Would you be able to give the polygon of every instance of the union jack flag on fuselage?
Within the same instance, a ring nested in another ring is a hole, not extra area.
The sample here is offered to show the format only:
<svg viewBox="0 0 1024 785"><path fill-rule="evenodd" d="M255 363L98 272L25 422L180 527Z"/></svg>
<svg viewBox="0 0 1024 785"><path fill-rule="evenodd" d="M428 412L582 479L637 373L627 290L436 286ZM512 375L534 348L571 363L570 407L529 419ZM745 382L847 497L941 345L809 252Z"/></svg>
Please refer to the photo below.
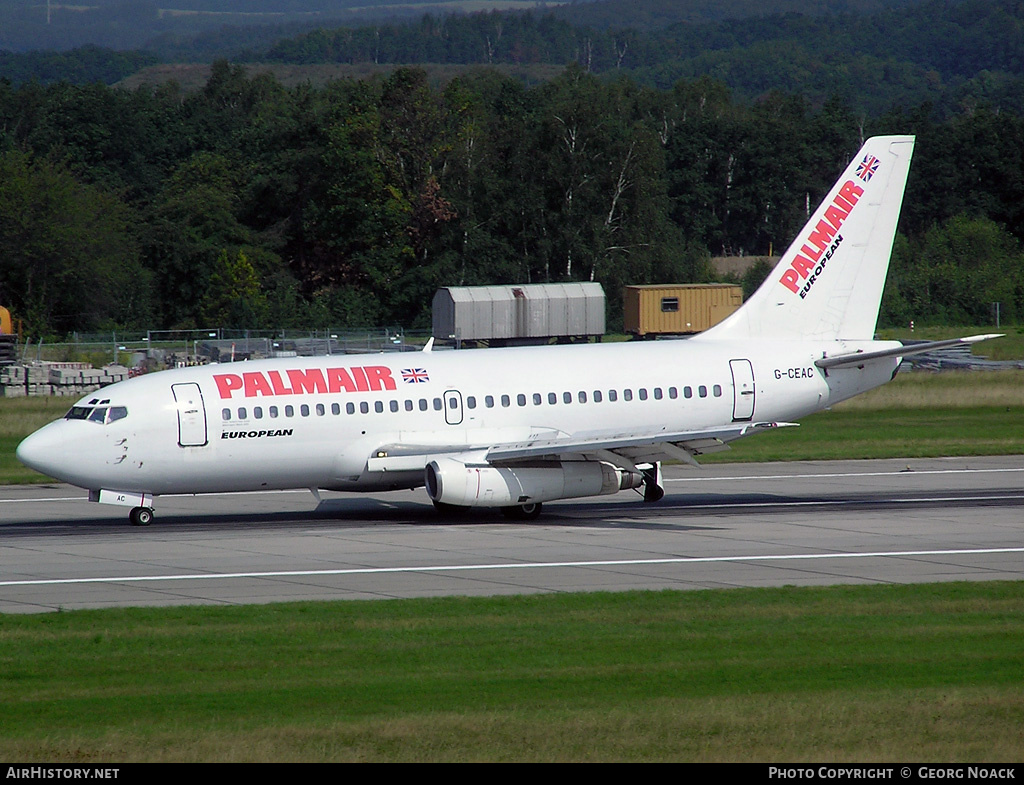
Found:
<svg viewBox="0 0 1024 785"><path fill-rule="evenodd" d="M411 368L409 369L402 369L401 372L403 380L407 383L421 383L429 381L429 375L425 368Z"/></svg>
<svg viewBox="0 0 1024 785"><path fill-rule="evenodd" d="M870 180L873 175L877 172L881 161L876 157L872 155L865 155L864 159L858 166L856 174L861 180L866 182Z"/></svg>

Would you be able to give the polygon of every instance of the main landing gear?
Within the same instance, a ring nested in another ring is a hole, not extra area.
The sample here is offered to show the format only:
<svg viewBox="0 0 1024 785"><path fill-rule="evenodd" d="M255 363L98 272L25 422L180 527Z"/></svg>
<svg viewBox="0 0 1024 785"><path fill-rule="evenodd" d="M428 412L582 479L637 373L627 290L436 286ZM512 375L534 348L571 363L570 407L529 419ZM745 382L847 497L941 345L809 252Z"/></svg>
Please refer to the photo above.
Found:
<svg viewBox="0 0 1024 785"><path fill-rule="evenodd" d="M153 519L153 509L149 507L134 507L129 514L129 522L135 526L147 526L151 524Z"/></svg>
<svg viewBox="0 0 1024 785"><path fill-rule="evenodd" d="M644 467L641 470L643 478L643 499L645 503L654 503L659 501L664 497L665 493L660 462L656 462L652 464Z"/></svg>

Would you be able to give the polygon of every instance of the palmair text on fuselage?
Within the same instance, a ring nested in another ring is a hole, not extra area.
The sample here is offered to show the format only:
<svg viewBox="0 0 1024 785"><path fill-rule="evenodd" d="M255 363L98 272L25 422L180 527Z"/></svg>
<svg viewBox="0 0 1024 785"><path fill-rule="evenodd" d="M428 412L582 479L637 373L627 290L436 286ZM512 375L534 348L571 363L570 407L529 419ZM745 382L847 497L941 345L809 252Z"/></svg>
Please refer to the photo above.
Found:
<svg viewBox="0 0 1024 785"><path fill-rule="evenodd" d="M715 327L688 340L435 352L408 353L277 359L169 370L114 384L78 401L63 418L27 437L16 450L20 461L41 472L88 490L90 500L128 506L132 523L148 524L160 494L232 492L298 488L368 491L422 487L439 509L499 508L512 517L535 517L544 502L636 490L648 503L662 499L661 461L674 460L695 464L701 454L728 448L732 440L776 428L889 381L906 355L989 335L912 345L872 340L914 144L913 136L885 136L867 140L762 285L742 307Z"/></svg>

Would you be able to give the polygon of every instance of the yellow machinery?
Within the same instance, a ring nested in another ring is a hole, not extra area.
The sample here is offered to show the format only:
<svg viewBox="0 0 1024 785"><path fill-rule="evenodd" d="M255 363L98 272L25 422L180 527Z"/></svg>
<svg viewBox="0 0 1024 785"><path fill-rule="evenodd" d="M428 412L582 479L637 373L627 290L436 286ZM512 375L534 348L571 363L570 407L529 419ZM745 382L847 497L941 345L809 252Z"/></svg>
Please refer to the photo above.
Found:
<svg viewBox="0 0 1024 785"><path fill-rule="evenodd" d="M9 310L0 305L0 366L14 364L16 357L16 344L18 336L15 333L12 319Z"/></svg>

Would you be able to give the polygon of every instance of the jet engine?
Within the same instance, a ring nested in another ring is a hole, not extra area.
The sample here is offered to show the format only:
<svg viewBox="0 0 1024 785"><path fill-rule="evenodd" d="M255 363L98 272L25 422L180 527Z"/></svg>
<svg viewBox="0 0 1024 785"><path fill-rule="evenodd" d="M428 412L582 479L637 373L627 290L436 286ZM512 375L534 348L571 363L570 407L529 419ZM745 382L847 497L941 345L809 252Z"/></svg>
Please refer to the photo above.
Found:
<svg viewBox="0 0 1024 785"><path fill-rule="evenodd" d="M504 467L487 464L470 464L451 458L439 458L428 463L425 469L425 482L428 495L435 503L463 507L505 507L536 504L560 499L612 494L625 489L639 488L644 482L644 476L639 472L620 470L605 462L573 461L543 461Z"/></svg>

